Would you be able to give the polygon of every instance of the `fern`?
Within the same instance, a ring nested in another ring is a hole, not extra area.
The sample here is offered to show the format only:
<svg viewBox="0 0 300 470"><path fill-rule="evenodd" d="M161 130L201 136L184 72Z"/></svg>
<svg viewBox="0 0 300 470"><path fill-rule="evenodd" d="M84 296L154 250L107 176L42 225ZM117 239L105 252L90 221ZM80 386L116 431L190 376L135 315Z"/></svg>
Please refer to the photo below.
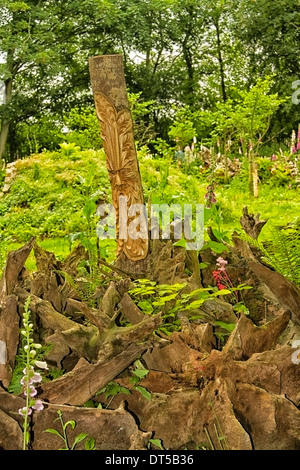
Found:
<svg viewBox="0 0 300 470"><path fill-rule="evenodd" d="M270 239L266 241L262 242L253 239L245 234L242 234L241 238L245 239L249 244L251 246L259 250L262 255L262 260L268 264L288 279L300 287L300 218L296 222L283 226L275 226L270 229Z"/></svg>

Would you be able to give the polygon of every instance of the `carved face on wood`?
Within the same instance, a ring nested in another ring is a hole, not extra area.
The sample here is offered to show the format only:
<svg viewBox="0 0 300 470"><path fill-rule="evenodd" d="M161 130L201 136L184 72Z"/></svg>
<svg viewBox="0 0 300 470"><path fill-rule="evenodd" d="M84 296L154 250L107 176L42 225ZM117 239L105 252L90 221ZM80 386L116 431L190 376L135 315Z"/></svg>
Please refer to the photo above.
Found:
<svg viewBox="0 0 300 470"><path fill-rule="evenodd" d="M127 206L128 208L134 204L143 204L143 196L140 175L137 160L134 140L131 114L128 109L124 109L118 112L111 101L102 93L96 92L94 96L97 114L100 124L104 148L106 153L108 173L112 189L113 204L116 211L117 221L117 238L119 233L119 199L121 195L127 197ZM127 257L133 261L144 259L147 254L148 248L148 241L143 239L129 240L131 239L123 240L118 239L118 256L124 251ZM131 222L130 217L128 217L128 224Z"/></svg>

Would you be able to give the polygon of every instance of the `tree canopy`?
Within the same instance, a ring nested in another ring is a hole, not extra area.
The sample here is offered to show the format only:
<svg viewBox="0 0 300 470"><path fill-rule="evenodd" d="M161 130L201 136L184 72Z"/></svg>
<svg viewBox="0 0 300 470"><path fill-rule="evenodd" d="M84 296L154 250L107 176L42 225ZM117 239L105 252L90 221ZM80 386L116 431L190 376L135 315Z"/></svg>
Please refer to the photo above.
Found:
<svg viewBox="0 0 300 470"><path fill-rule="evenodd" d="M146 102L156 102L144 117L148 125L150 120L157 135L165 139L169 138L170 124L174 116L174 106L181 108L188 106L191 112L202 111L216 111L221 104L236 99L236 93L246 93L269 75L273 77L270 93L277 94L283 100L270 122L267 133L287 137L298 124L298 109L289 98L293 94L292 83L300 78L299 53L300 10L298 0L218 0L214 2L207 0L51 0L44 1L34 0L20 1L0 0L0 49L2 60L0 67L0 79L4 85L5 101L0 107L0 155L12 160L29 152L30 148L23 143L35 137L37 148L55 148L58 144L58 136L66 124L66 118L72 109L92 107L92 96L89 82L88 57L99 54L122 53L124 58L126 79L129 91L138 94Z"/></svg>

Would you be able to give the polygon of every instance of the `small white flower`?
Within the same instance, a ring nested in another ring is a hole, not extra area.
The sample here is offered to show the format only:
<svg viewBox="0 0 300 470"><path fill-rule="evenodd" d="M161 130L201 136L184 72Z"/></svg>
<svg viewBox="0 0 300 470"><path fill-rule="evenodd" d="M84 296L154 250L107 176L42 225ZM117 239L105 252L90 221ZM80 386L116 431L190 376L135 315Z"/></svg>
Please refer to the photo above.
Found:
<svg viewBox="0 0 300 470"><path fill-rule="evenodd" d="M297 349L292 355L291 359L292 363L296 364L300 364L300 349Z"/></svg>
<svg viewBox="0 0 300 470"><path fill-rule="evenodd" d="M39 368L43 369L47 369L48 371L48 367L46 362L44 361L35 361L35 365Z"/></svg>
<svg viewBox="0 0 300 470"><path fill-rule="evenodd" d="M293 342L291 346L292 348L296 348L300 346L300 340L297 340L293 341Z"/></svg>

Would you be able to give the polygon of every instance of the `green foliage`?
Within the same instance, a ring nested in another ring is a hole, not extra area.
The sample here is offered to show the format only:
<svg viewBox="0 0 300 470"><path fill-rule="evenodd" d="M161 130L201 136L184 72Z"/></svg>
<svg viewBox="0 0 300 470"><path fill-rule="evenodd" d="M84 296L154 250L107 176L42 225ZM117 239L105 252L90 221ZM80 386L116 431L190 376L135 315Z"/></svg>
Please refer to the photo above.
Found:
<svg viewBox="0 0 300 470"><path fill-rule="evenodd" d="M21 122L16 125L14 140L14 144L18 149L19 156L26 156L35 153L39 153L45 149L52 151L56 150L64 139L61 120L57 117L44 115L44 116Z"/></svg>
<svg viewBox="0 0 300 470"><path fill-rule="evenodd" d="M264 1L238 0L187 2L180 0L86 0L82 1L16 2L1 0L0 31L1 48L4 59L0 67L0 77L5 83L6 102L0 108L2 128L8 123L9 127L7 158L14 158L45 148L52 150L60 144L63 132L66 141L73 141L82 148L98 148L100 141L90 88L87 58L97 54L122 53L135 126L137 143L139 148L156 135L167 140L175 109L188 108L192 114L185 115L182 122L175 118L171 131L171 139L179 133L183 141L187 141L195 128L199 141L204 143L212 139L211 132L216 125L213 113L222 114L220 107L228 114L232 101L246 98L240 94L250 92L269 75L273 75L272 93L281 99L292 94L291 83L299 78L299 64L296 59L299 49L297 33L299 14L297 0ZM297 107L288 99L275 113L270 129L287 135L298 122ZM249 117L238 108L237 116L241 117L241 126ZM70 136L65 135L63 127L69 121ZM1 145L5 140L5 130L0 137ZM245 108L255 104L245 100ZM221 119L220 125L228 125Z"/></svg>
<svg viewBox="0 0 300 470"><path fill-rule="evenodd" d="M214 317L208 317L201 309L203 303L219 297L236 294L237 292L251 287L242 284L236 287L229 287L226 289L220 290L214 287L200 288L187 293L185 291L186 284L172 284L174 285L161 284L145 279L140 279L135 282L135 287L130 290L129 293L142 311L147 315L162 312L163 325L157 330L169 335L175 331L179 331L181 327L180 314L185 314L190 321L201 319L216 324Z"/></svg>
<svg viewBox="0 0 300 470"><path fill-rule="evenodd" d="M153 115L159 108L154 100L150 100L144 101L142 97L142 92L134 93L128 91L128 96L132 119L133 121L134 136L137 147L141 148L146 145L155 137L155 133L153 119Z"/></svg>
<svg viewBox="0 0 300 470"><path fill-rule="evenodd" d="M72 109L65 119L65 123L68 131L65 135L66 141L80 147L82 150L95 149L100 149L102 146L102 140L100 136L100 129L99 124L94 107L89 107L79 108L77 107Z"/></svg>
<svg viewBox="0 0 300 470"><path fill-rule="evenodd" d="M150 370L145 369L140 361L136 360L133 365L133 368L131 368L131 376L129 382L133 385L132 390L138 391L142 396L144 398L148 400L152 399L151 393L144 387L140 383L141 380L146 377ZM97 395L104 394L105 398L108 399L110 398L109 402L105 405L105 409L108 409L112 402L115 397L116 396L121 393L126 395L131 394L131 390L125 387L114 381L108 383L105 387L98 392Z"/></svg>
<svg viewBox="0 0 300 470"><path fill-rule="evenodd" d="M151 394L144 386L140 385L140 381L148 375L149 371L149 370L145 369L141 362L142 361L136 360L134 363L134 369L131 370L132 376L130 379L130 383L134 384L133 385L133 389L137 391L141 394L144 399L151 400L152 398Z"/></svg>
<svg viewBox="0 0 300 470"><path fill-rule="evenodd" d="M149 439L147 446L149 450L153 448L151 447L154 446L154 449L157 448L161 450L165 450L163 446L162 441L161 439Z"/></svg>
<svg viewBox="0 0 300 470"><path fill-rule="evenodd" d="M21 242L27 241L33 235L41 237L63 237L72 233L88 231L92 216L85 217L87 197L93 197L94 201L106 200L106 194L110 195L110 189L103 151L96 152L91 150L79 152L74 143L62 145L61 151L50 153L46 152L40 155L35 155L25 160L19 161L17 165L17 175L12 185L9 193L0 199L0 230L9 238Z"/></svg>
<svg viewBox="0 0 300 470"><path fill-rule="evenodd" d="M196 135L196 131L194 127L193 123L190 119L189 112L188 108L181 108L176 114L175 119L172 124L168 133L169 137L181 147L184 147L192 142L195 135Z"/></svg>
<svg viewBox="0 0 300 470"><path fill-rule="evenodd" d="M264 261L270 265L278 272L297 285L300 286L300 222L298 218L296 221L284 226L274 226L268 230L268 237L265 241L254 240L244 234L240 235L247 239L248 243L257 248L261 251Z"/></svg>
<svg viewBox="0 0 300 470"><path fill-rule="evenodd" d="M245 156L251 144L254 152L257 152L269 128L272 116L281 104L285 102L287 98L279 98L277 93L270 93L273 83L273 78L268 76L263 79L258 79L256 84L246 91L233 86L232 91L233 98L228 99L225 103L219 103L213 113L214 127L212 134L213 139L212 143L216 143L218 139L225 142L229 139L233 140L237 151L240 145Z"/></svg>
<svg viewBox="0 0 300 470"><path fill-rule="evenodd" d="M88 433L81 433L76 436L72 444L69 443L69 439L67 433L67 429L69 425L73 431L76 427L76 423L74 420L70 420L64 423L62 411L58 410L57 412L58 416L55 421L59 421L61 426L62 432L61 433L55 429L51 428L46 429L44 432L56 435L63 441L64 447L58 449L61 450L75 450L75 448L79 443L83 441L88 437ZM94 438L88 438L85 443L85 450L96 450L95 446L95 442Z"/></svg>

